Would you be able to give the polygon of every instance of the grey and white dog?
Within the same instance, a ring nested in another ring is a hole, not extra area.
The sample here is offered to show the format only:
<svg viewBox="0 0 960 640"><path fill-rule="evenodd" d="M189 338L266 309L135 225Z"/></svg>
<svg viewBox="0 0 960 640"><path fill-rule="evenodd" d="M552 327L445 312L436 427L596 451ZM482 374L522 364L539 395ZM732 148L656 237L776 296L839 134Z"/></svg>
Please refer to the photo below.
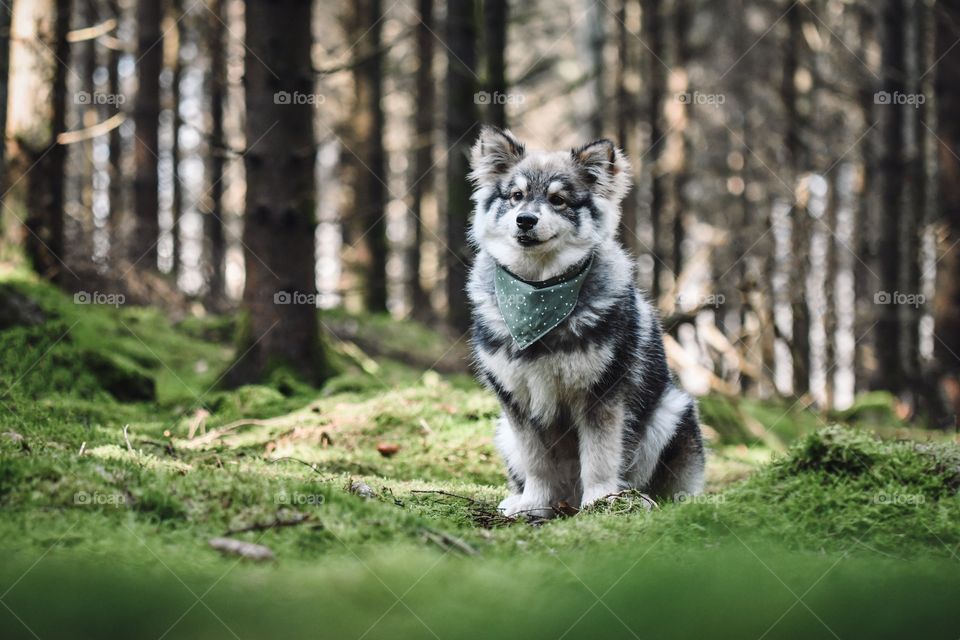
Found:
<svg viewBox="0 0 960 640"><path fill-rule="evenodd" d="M610 140L599 140L570 151L529 151L509 132L485 126L471 152L474 211L469 236L478 251L467 289L473 306L473 344L476 368L483 383L496 393L503 408L494 440L505 460L512 494L499 504L504 514L551 517L560 501L581 508L629 487L663 499L702 491L704 472L704 451L694 400L676 385L667 366L658 313L635 286L635 266L617 240L621 202L630 187L630 167L622 152ZM556 327L523 349L514 338L497 298L498 269L536 289L588 268L572 311Z"/></svg>

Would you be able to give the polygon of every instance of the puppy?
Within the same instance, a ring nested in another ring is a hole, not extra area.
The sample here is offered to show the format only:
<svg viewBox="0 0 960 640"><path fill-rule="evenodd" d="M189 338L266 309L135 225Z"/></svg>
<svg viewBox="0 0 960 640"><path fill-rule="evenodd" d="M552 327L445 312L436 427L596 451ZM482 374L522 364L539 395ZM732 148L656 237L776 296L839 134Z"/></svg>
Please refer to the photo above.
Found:
<svg viewBox="0 0 960 640"><path fill-rule="evenodd" d="M507 516L551 517L560 501L582 508L630 487L660 498L702 491L705 455L694 400L676 385L667 367L658 313L635 286L635 267L617 239L621 202L630 187L630 167L622 152L609 140L598 140L569 151L530 151L509 132L485 126L470 153L474 208L469 235L478 252L469 279L468 292L473 308L473 352L479 379L498 396L502 409L494 440L506 463L511 493L498 507Z"/></svg>

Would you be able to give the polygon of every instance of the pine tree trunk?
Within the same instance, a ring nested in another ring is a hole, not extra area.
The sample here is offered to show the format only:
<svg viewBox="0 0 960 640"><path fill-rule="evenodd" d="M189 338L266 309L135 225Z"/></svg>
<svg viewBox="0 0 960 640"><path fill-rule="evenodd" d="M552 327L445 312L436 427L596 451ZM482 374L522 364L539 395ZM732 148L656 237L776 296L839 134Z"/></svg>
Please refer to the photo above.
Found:
<svg viewBox="0 0 960 640"><path fill-rule="evenodd" d="M226 248L223 215L224 171L226 148L224 133L224 104L226 89L225 26L227 19L224 0L213 0L207 27L211 69L210 91L211 131L209 146L210 185L209 190L209 215L205 216L206 235L208 239L209 265L208 296L215 305L225 299L225 260Z"/></svg>
<svg viewBox="0 0 960 640"><path fill-rule="evenodd" d="M673 178L673 194L674 200L672 266L675 280L679 278L684 266L683 248L685 237L685 217L688 207L685 190L689 175L689 164L692 152L688 129L691 110L690 101L683 101L680 106L680 114L674 134L680 138L679 155ZM681 92L690 91L688 65L691 59L689 32L691 18L689 0L677 0L674 7L673 25L676 44L676 67L682 70L687 81Z"/></svg>
<svg viewBox="0 0 960 640"><path fill-rule="evenodd" d="M121 165L122 161L122 143L119 126L110 131L108 141L109 168L108 172L109 182L108 197L107 232L109 240L109 255L111 259L119 258L124 255L122 248L123 240L119 231L121 227L120 221L124 211L122 173ZM120 51L114 48L109 51L108 58L108 89L111 96L118 96L120 92L119 66L120 62ZM122 11L118 0L108 0L108 6L111 14L119 24L122 19ZM115 110L120 111L123 107L118 104Z"/></svg>
<svg viewBox="0 0 960 640"><path fill-rule="evenodd" d="M244 63L247 148L244 155L247 182L243 238L245 249L246 279L243 297L248 332L238 347L239 358L229 376L231 385L261 380L278 369L289 370L311 382L320 383L328 373L327 361L319 342L315 274L315 167L314 106L307 101L277 99L280 93L313 95L314 83L311 61L311 3L300 0L247 0L245 16L247 48Z"/></svg>
<svg viewBox="0 0 960 640"><path fill-rule="evenodd" d="M505 54L508 17L508 3L504 0L484 0L483 4L484 14L484 35L487 90L491 97L488 107L487 120L490 124L502 128L507 128L506 107L505 97L508 88L506 77ZM498 94L503 97L499 99L492 99Z"/></svg>
<svg viewBox="0 0 960 640"><path fill-rule="evenodd" d="M584 30L586 51L585 56L588 66L588 80L589 96L587 120L588 129L591 139L604 138L606 122L605 118L606 94L604 83L604 47L606 43L605 20L608 10L606 6L594 0L584 0L584 8L586 15L581 24Z"/></svg>
<svg viewBox="0 0 960 640"><path fill-rule="evenodd" d="M67 95L67 70L70 63L70 47L67 41L72 11L72 0L60 0L55 6L54 30L53 34L52 107L48 142L45 149L31 152L36 155L34 166L27 175L27 212L26 225L30 232L25 237L25 247L27 255L37 273L45 278L61 284L65 283L64 244L64 195L67 148L57 143L57 135L66 131Z"/></svg>
<svg viewBox="0 0 960 640"><path fill-rule="evenodd" d="M447 197L445 262L446 266L446 289L448 309L448 323L460 332L469 329L470 315L465 292L468 266L473 259L466 237L468 222L472 206L469 187L465 177L468 172L467 152L472 142L470 133L475 128L476 56L475 4L473 0L464 0L448 4L445 40L448 50L446 88L446 139L449 150L446 174Z"/></svg>
<svg viewBox="0 0 960 640"><path fill-rule="evenodd" d="M897 393L902 390L905 381L903 361L903 330L900 317L900 307L893 298L899 288L904 259L902 247L903 227L903 183L906 168L904 154L904 112L907 106L889 103L879 108L882 146L880 168L880 219L879 270L881 291L874 301L880 303L878 323L876 327L878 370L874 386ZM906 70L904 62L906 13L905 0L889 0L882 8L882 67L883 89L892 95L896 92L905 93Z"/></svg>
<svg viewBox="0 0 960 640"><path fill-rule="evenodd" d="M5 2L0 5L0 130L3 134L3 139L0 139L0 203L2 203L6 190L7 179L6 154L6 141L7 107L9 78L10 34L12 20L12 2ZM0 204L0 210L2 210L2 204Z"/></svg>
<svg viewBox="0 0 960 640"><path fill-rule="evenodd" d="M662 61L664 52L660 16L660 2L656 0L642 0L641 24L643 39L648 45L646 56L646 113L650 134L647 153L649 158L651 177L651 191L649 209L652 236L653 262L651 289L651 297L658 302L661 294L661 284L664 251L663 242L663 214L665 191L665 179L663 174L662 157L664 146L664 135L661 123L661 111L663 98L665 91L665 69Z"/></svg>
<svg viewBox="0 0 960 640"><path fill-rule="evenodd" d="M618 60L616 72L616 124L618 143L628 157L636 157L635 133L636 129L636 96L629 90L627 76L633 66L630 45L634 38L627 28L628 6L633 0L621 0L616 14L617 24L617 38ZM634 257L639 252L637 230L637 189L633 187L622 202L621 231L620 236L623 243Z"/></svg>
<svg viewBox="0 0 960 640"><path fill-rule="evenodd" d="M837 227L839 202L838 181L835 173L829 173L828 178L828 190L824 221L828 230L825 234L827 245L825 263L824 293L825 297L824 315L825 349L824 357L825 375L825 409L833 409L835 402L835 376L837 365L837 339L838 321L836 300L838 265L837 244L839 240L833 236Z"/></svg>
<svg viewBox="0 0 960 640"><path fill-rule="evenodd" d="M171 5L172 17L176 22L175 32L176 36L175 49L173 53L171 86L172 134L171 161L172 165L172 200L171 204L172 222L171 232L172 238L172 264L171 273L176 277L180 272L181 254L182 250L180 225L183 211L183 192L180 173L181 150L180 141L180 132L182 123L180 111L181 96L182 64L181 49L183 45L184 31L184 20L179 19L183 12L183 0L173 0Z"/></svg>
<svg viewBox="0 0 960 640"><path fill-rule="evenodd" d="M434 28L433 18L434 0L418 0L418 12L419 20L416 30L416 49L419 64L416 75L416 104L414 120L415 138L412 176L415 181L411 189L411 216L409 222L413 230L413 238L407 250L407 270L413 316L421 320L429 320L431 315L431 299L421 284L421 251L424 233L424 197L433 190L433 163L432 159L435 97L433 70L434 44Z"/></svg>
<svg viewBox="0 0 960 640"><path fill-rule="evenodd" d="M936 291L934 306L934 352L947 416L952 414L952 422L940 422L956 429L960 406L960 120L957 116L960 111L960 47L956 46L960 21L960 3L956 0L937 2L936 19L936 49L934 57L938 62L935 71L935 87L937 110L937 129L939 173L938 177L939 197L938 212L945 231L940 241Z"/></svg>
<svg viewBox="0 0 960 640"><path fill-rule="evenodd" d="M161 28L162 10L162 0L139 0L137 18L138 31L137 64L138 87L135 100L134 115L135 130L134 155L136 170L134 182L134 203L132 236L128 239L131 261L139 267L152 270L157 268L157 245L159 237L158 206L158 124L160 109L159 77L162 69L162 53L163 49Z"/></svg>
<svg viewBox="0 0 960 640"><path fill-rule="evenodd" d="M381 47L382 7L381 0L355 0L347 23L348 40L356 43L353 62L354 104L345 138L348 147L342 152L352 193L342 212L344 239L344 265L352 280L348 285L361 295L365 310L376 312L387 311L387 293L386 183L387 179L383 141L384 115L381 107L382 91L382 55Z"/></svg>
<svg viewBox="0 0 960 640"><path fill-rule="evenodd" d="M809 251L810 231L809 216L805 202L795 201L791 192L791 211L791 271L790 302L792 314L791 350L794 394L799 396L809 392L810 362L810 317L806 293L806 281L809 270ZM795 79L797 72L801 68L800 53L802 45L802 32L801 7L794 4L788 10L786 20L788 27L787 39L784 45L784 61L781 86L781 98L785 114L786 128L784 144L789 162L788 174L790 183L795 186L805 168L806 156L802 135L805 122L798 103L799 99Z"/></svg>

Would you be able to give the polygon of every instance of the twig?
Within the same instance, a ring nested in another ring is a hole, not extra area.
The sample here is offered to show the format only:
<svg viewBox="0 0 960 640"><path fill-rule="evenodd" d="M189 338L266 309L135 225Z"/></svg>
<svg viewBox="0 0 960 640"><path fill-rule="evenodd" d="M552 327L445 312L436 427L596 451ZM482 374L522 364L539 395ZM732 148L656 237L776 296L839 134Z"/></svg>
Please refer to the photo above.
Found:
<svg viewBox="0 0 960 640"><path fill-rule="evenodd" d="M267 460L268 463L272 464L277 462L288 461L292 461L297 462L308 467L313 471L317 473L322 473L316 464L307 462L303 460L297 458L286 456Z"/></svg>
<svg viewBox="0 0 960 640"><path fill-rule="evenodd" d="M257 523L234 529L228 529L224 535L229 536L234 534L255 531L264 531L276 528L296 526L311 521L311 517L309 514L297 513L293 517L286 519L275 518L274 521L267 523Z"/></svg>
<svg viewBox="0 0 960 640"><path fill-rule="evenodd" d="M473 556L478 555L478 551L470 545L461 539L446 533L432 530L424 527L420 530L428 540L446 550L452 548L457 550L466 555Z"/></svg>
<svg viewBox="0 0 960 640"><path fill-rule="evenodd" d="M129 452L133 453L134 452L133 448L129 439L128 431L129 427L129 424L123 426L123 436L127 447Z"/></svg>
<svg viewBox="0 0 960 640"><path fill-rule="evenodd" d="M411 493L426 494L437 494L456 498L464 500L469 502L472 504L482 504L478 500L469 497L456 494L441 490L411 490Z"/></svg>
<svg viewBox="0 0 960 640"><path fill-rule="evenodd" d="M84 454L86 445L86 441L83 441L80 448L78 455L78 456L82 456Z"/></svg>

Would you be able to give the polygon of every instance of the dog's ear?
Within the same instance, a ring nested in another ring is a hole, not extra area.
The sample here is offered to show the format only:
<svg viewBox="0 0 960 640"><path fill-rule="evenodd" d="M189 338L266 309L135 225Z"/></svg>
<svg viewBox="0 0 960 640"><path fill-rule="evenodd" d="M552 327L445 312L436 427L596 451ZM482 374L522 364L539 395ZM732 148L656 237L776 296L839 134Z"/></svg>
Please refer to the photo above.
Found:
<svg viewBox="0 0 960 640"><path fill-rule="evenodd" d="M582 171L583 175L595 193L612 201L618 203L622 200L628 191L632 182L630 165L622 151L615 146L610 140L600 139L570 151L574 162Z"/></svg>
<svg viewBox="0 0 960 640"><path fill-rule="evenodd" d="M523 158L525 151L524 145L508 130L501 130L493 126L485 125L481 130L479 137L472 147L470 161L472 170L468 177L477 185L489 184L496 181L501 177Z"/></svg>

